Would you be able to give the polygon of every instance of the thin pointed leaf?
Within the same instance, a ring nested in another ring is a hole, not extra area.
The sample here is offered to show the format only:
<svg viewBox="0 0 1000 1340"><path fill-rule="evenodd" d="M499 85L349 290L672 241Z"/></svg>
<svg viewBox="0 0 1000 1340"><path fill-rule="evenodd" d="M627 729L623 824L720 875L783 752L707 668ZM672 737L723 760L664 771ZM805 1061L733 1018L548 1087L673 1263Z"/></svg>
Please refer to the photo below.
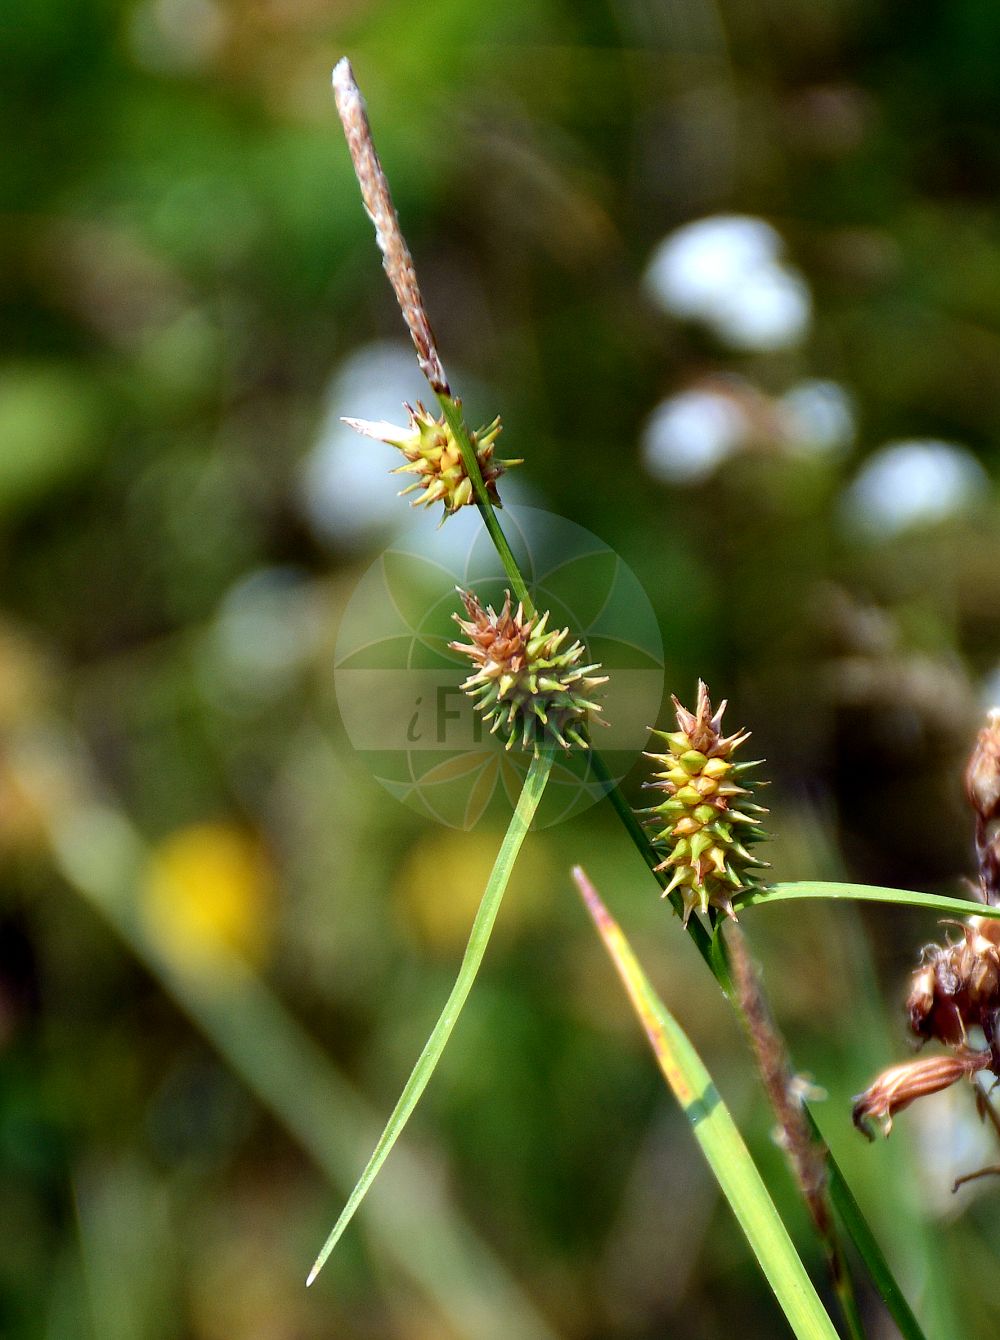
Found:
<svg viewBox="0 0 1000 1340"><path fill-rule="evenodd" d="M691 1125L693 1133L752 1248L796 1336L801 1340L835 1340L837 1333L814 1288L737 1127L694 1048L651 986L622 932L579 866L573 873L582 896L644 1028L662 1072Z"/></svg>
<svg viewBox="0 0 1000 1340"><path fill-rule="evenodd" d="M836 1163L831 1158L828 1162L828 1184L830 1199L843 1226L866 1265L870 1275L904 1340L925 1340L924 1334L904 1295L847 1182ZM807 1113L814 1131L822 1138L814 1118Z"/></svg>
<svg viewBox="0 0 1000 1340"><path fill-rule="evenodd" d="M815 899L864 901L915 907L956 916L978 915L984 917L1000 917L1000 908L976 901L886 887L834 882L804 881L778 884L754 892L736 902L737 910L768 903L795 900Z"/></svg>
<svg viewBox="0 0 1000 1340"><path fill-rule="evenodd" d="M517 856L547 783L553 760L551 752L547 750L535 756L530 766L516 807L503 841L477 912L455 984L372 1154L308 1276L307 1287L314 1281L363 1200L386 1158L405 1126L436 1067L468 996L480 966Z"/></svg>

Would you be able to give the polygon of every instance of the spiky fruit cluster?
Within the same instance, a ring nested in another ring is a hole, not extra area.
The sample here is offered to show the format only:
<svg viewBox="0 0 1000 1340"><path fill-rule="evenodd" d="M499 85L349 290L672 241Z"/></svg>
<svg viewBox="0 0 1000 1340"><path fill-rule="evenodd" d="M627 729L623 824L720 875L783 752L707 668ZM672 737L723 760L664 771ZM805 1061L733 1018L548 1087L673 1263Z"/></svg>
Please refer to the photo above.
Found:
<svg viewBox="0 0 1000 1340"><path fill-rule="evenodd" d="M674 732L653 732L667 744L665 753L647 753L657 767L647 787L666 792L666 800L644 811L644 823L656 829L652 842L667 853L656 870L672 872L664 896L677 889L683 901L685 923L696 906L704 914L711 905L734 917L732 900L737 894L756 885L755 871L767 864L755 858L748 848L766 835L760 827L760 816L768 811L748 799L752 792L735 779L760 761L733 763L732 755L750 736L743 729L727 737L720 732L726 701L713 713L706 685L699 680L697 706L693 714L674 697L678 729Z"/></svg>
<svg viewBox="0 0 1000 1340"><path fill-rule="evenodd" d="M453 616L471 643L453 642L449 647L470 657L476 670L461 686L490 725L491 733L502 735L509 750L519 736L523 746L538 745L548 737L567 749L572 745L585 746L589 715L602 709L587 696L608 678L592 674L600 669L598 664L581 665L585 649L578 640L562 651L570 630L550 631L547 626L549 614L526 616L521 604L512 612L510 591L499 614L491 607L484 608L474 594L458 588L468 617Z"/></svg>
<svg viewBox="0 0 1000 1340"><path fill-rule="evenodd" d="M418 490L411 506L428 506L440 500L446 517L474 499L472 482L466 471L459 446L444 416L434 417L419 400L415 409L406 403L408 425L403 429L384 421L373 422L348 418L343 421L360 433L398 448L407 460L391 473L415 474L415 480L400 492L400 497ZM494 459L495 442L501 430L500 418L496 418L487 426L469 434L490 499L497 506L501 505L495 482L506 468L523 463L519 460Z"/></svg>

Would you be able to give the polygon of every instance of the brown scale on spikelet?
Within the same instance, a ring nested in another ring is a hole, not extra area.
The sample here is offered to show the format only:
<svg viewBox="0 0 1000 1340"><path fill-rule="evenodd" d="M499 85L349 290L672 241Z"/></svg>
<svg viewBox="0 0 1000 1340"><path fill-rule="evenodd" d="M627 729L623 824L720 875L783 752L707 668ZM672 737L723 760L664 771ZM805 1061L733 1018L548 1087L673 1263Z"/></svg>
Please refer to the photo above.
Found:
<svg viewBox="0 0 1000 1340"><path fill-rule="evenodd" d="M384 421L373 422L348 418L343 421L363 435L382 441L399 449L406 458L405 463L391 472L416 475L414 481L401 491L400 497L416 491L411 506L428 506L438 501L443 502L445 518L474 500L473 484L466 471L459 446L444 416L434 417L419 400L415 409L406 403L408 425L403 429ZM495 444L501 430L500 418L496 418L487 426L469 434L489 497L496 507L501 505L495 482L507 467L521 464L521 460L501 460L494 457Z"/></svg>
<svg viewBox="0 0 1000 1340"><path fill-rule="evenodd" d="M667 799L643 812L647 826L657 829L652 842L667 853L656 870L672 872L664 896L676 889L683 900L685 924L696 906L704 915L712 905L735 919L732 900L738 893L756 886L755 870L766 866L747 849L764 836L759 817L768 811L749 800L751 791L735 779L760 761L735 763L731 756L749 737L749 732L741 730L724 737L720 728L726 702L713 712L706 685L699 680L696 710L692 714L674 697L678 731L653 733L667 743L666 753L646 753L658 767L647 787L666 792Z"/></svg>
<svg viewBox="0 0 1000 1340"><path fill-rule="evenodd" d="M960 1047L954 1053L916 1058L889 1068L863 1093L854 1100L853 1119L856 1126L869 1140L874 1139L871 1122L881 1123L881 1130L887 1137L891 1132L894 1116L919 1098L944 1090L962 1078L973 1079L976 1074L989 1066L989 1054Z"/></svg>
<svg viewBox="0 0 1000 1340"><path fill-rule="evenodd" d="M954 1046L966 1045L969 1028L981 1027L988 1040L995 1034L995 1015L1000 1006L1000 922L974 916L960 926L961 939L940 945L927 945L921 953L922 964L914 973L906 1006L912 1032L922 1040L935 1039Z"/></svg>
<svg viewBox="0 0 1000 1340"><path fill-rule="evenodd" d="M510 591L505 593L505 604L498 615L491 606L484 609L475 594L458 589L468 617L452 616L471 642L451 642L450 647L469 656L476 669L462 686L490 724L491 733L500 733L509 750L519 735L524 748L549 737L568 750L571 744L585 747L589 716L602 710L588 695L608 678L592 674L600 669L598 664L580 665L585 653L579 640L561 650L570 630L548 631L548 613L526 616L521 604L512 612Z"/></svg>

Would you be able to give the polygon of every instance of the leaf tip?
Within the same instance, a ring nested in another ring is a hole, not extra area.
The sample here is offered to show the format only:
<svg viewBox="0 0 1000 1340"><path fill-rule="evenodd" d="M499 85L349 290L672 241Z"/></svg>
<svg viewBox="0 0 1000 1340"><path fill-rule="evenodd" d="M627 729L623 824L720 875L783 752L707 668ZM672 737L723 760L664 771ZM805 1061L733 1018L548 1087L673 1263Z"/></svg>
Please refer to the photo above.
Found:
<svg viewBox="0 0 1000 1340"><path fill-rule="evenodd" d="M574 865L571 871L571 875L586 906L598 927L602 928L610 924L612 920L597 891L581 865Z"/></svg>
<svg viewBox="0 0 1000 1340"><path fill-rule="evenodd" d="M340 1238L345 1225L338 1221L338 1223L325 1242L306 1279L306 1288L311 1287L323 1268Z"/></svg>

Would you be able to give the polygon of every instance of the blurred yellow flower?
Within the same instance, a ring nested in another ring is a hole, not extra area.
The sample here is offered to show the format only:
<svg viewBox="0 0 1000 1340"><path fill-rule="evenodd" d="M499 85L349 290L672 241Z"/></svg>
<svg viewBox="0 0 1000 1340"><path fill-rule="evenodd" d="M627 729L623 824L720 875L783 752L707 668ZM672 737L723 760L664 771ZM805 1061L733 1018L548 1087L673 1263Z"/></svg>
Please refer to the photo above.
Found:
<svg viewBox="0 0 1000 1340"><path fill-rule="evenodd" d="M273 868L258 837L234 825L218 822L208 822L187 826L167 836L154 848L144 874L141 894L143 911L150 931L161 948L186 967L206 966L220 949L234 951L255 966L265 959L273 925L275 884Z"/></svg>
<svg viewBox="0 0 1000 1340"><path fill-rule="evenodd" d="M502 840L502 833L492 830L470 833L441 828L424 834L410 849L399 870L393 886L394 903L401 924L424 945L449 956L463 948ZM548 903L553 884L553 867L546 848L536 833L522 851L511 878L496 935L507 936L538 919Z"/></svg>
<svg viewBox="0 0 1000 1340"><path fill-rule="evenodd" d="M44 850L46 838L45 820L37 799L11 761L0 748L0 854L7 851L39 853Z"/></svg>

